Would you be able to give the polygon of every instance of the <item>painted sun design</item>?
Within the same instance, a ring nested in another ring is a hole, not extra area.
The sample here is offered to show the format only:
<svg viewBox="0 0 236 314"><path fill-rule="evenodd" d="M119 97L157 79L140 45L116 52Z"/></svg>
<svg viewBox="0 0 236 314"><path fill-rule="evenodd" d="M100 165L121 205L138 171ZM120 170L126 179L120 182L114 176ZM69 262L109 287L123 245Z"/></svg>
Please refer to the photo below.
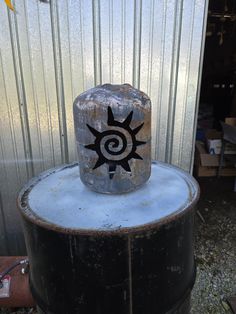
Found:
<svg viewBox="0 0 236 314"><path fill-rule="evenodd" d="M143 159L136 151L137 147L147 143L142 141L138 141L136 138L137 133L140 131L144 124L144 122L134 129L131 129L130 124L132 120L133 115L133 111L131 111L125 120L121 122L115 120L113 114L111 107L109 105L108 110L108 114L107 125L112 128L105 131L100 132L87 124L87 126L90 131L95 137L94 143L85 146L85 148L89 149L96 152L98 156L96 163L92 169L96 169L106 163L108 166L108 170L110 179L112 179L116 171L116 166L120 166L127 172L131 173L129 162L132 158L141 160Z"/></svg>

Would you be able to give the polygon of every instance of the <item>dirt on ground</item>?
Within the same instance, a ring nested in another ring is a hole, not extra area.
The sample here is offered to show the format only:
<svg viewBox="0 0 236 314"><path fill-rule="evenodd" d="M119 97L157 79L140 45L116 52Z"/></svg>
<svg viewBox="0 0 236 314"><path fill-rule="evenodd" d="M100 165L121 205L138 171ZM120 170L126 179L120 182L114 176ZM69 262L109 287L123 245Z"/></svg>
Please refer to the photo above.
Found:
<svg viewBox="0 0 236 314"><path fill-rule="evenodd" d="M227 298L236 294L236 192L233 191L234 185L234 178L229 178L225 177L220 179L214 178L202 178L198 180L201 188L201 197L197 207L198 211L196 218L196 235L195 250L197 266L197 277L192 296L192 314L217 314L232 313L227 303Z"/></svg>
<svg viewBox="0 0 236 314"><path fill-rule="evenodd" d="M232 313L227 302L227 298L236 294L236 192L233 192L234 178L200 178L199 182L201 190L201 197L197 207L196 222L196 233L195 250L197 269L197 276L192 295L192 307L191 314L228 314ZM35 309L21 309L9 310L0 309L0 314L7 314L11 313L20 314L36 314Z"/></svg>

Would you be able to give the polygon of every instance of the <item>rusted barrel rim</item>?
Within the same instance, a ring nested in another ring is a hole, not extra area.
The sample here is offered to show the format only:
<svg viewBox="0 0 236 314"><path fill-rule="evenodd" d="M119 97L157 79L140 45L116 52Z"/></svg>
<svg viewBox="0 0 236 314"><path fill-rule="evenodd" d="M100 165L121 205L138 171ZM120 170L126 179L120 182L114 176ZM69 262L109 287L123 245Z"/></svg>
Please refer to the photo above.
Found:
<svg viewBox="0 0 236 314"><path fill-rule="evenodd" d="M79 235L108 236L114 235L135 234L141 232L159 228L163 225L171 222L179 218L187 212L194 208L199 198L200 194L200 190L198 182L189 174L183 170L175 166L169 164L168 163L168 167L178 171L181 176L186 179L186 184L191 185L191 190L197 191L191 197L191 202L180 208L175 212L153 222L133 227L124 227L115 229L105 230L82 229L68 228L62 227L54 224L43 219L33 212L29 205L28 200L28 196L30 192L36 184L56 172L61 171L67 168L72 168L79 165L76 161L74 163L62 165L45 171L39 175L31 179L21 190L17 198L17 206L24 218L39 226L49 230L53 230L60 233ZM162 162L157 161L153 161L152 164L159 164L165 167L167 164Z"/></svg>

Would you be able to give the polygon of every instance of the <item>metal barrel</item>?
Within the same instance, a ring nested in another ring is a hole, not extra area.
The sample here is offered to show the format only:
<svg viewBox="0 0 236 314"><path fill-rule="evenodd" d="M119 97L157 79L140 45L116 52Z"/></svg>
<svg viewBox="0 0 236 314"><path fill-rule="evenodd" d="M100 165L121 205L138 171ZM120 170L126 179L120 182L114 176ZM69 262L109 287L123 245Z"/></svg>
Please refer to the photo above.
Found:
<svg viewBox="0 0 236 314"><path fill-rule="evenodd" d="M197 183L190 175L175 167L157 162L152 164L152 173L149 181L138 190L120 195L95 193L82 184L78 172L78 164L73 164L50 170L31 180L19 194L18 204L23 220L23 225L27 249L30 262L30 282L31 290L41 313L48 314L153 314L172 313L189 314L189 302L191 290L195 279L195 268L193 250L194 208L199 196L199 189Z"/></svg>
<svg viewBox="0 0 236 314"><path fill-rule="evenodd" d="M80 168L80 177L84 184L96 192L105 193L122 193L137 189L150 178L151 162L151 101L147 95L128 84L118 85L105 84L91 89L83 93L76 98L74 102L74 122Z"/></svg>

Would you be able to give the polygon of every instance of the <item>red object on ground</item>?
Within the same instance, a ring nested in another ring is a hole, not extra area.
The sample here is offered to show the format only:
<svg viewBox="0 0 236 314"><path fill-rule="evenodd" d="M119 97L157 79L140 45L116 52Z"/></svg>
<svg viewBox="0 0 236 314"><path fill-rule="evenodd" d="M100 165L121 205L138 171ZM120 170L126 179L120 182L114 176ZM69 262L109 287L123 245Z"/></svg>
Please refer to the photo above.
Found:
<svg viewBox="0 0 236 314"><path fill-rule="evenodd" d="M31 294L29 286L29 281L28 274L21 274L21 268L25 265L19 265L13 269L10 273L11 278L10 289L10 296L5 298L0 298L0 307L30 307L35 306L35 302ZM5 256L0 258L0 274L4 272L8 268L16 262L28 258L25 256Z"/></svg>

